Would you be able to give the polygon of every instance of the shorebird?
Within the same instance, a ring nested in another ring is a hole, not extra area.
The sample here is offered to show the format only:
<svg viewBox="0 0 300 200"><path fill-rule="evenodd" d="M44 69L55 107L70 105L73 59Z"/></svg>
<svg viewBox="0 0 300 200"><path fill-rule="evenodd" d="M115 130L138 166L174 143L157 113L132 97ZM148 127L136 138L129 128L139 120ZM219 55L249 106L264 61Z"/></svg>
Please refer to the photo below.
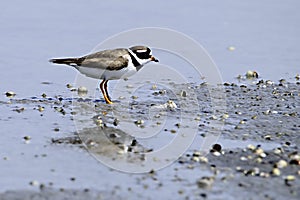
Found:
<svg viewBox="0 0 300 200"><path fill-rule="evenodd" d="M100 84L100 88L104 98L107 104L113 104L107 90L107 85L109 80L115 80L131 76L141 69L144 65L152 61L157 62L159 61L153 56L150 48L145 46L134 46L129 48L121 48L106 50L101 51L87 55L82 57L72 58L60 58L48 60L51 62L57 64L65 64L71 66L75 68L81 73L89 77L97 79L102 79L102 82Z"/></svg>

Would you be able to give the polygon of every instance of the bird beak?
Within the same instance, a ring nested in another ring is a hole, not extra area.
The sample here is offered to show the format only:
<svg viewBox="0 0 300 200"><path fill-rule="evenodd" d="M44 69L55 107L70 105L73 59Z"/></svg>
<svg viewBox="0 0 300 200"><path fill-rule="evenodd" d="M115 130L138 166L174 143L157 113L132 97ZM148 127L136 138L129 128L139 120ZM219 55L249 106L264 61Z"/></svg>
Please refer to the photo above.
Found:
<svg viewBox="0 0 300 200"><path fill-rule="evenodd" d="M151 56L151 61L158 62L160 61L153 56Z"/></svg>

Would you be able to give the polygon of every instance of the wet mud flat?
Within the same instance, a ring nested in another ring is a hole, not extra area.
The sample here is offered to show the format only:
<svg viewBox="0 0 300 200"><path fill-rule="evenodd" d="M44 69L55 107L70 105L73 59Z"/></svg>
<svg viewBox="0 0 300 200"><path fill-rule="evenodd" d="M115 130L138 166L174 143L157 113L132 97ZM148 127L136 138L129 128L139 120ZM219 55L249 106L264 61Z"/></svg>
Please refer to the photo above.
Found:
<svg viewBox="0 0 300 200"><path fill-rule="evenodd" d="M65 119L55 125L62 127L66 121L71 121L77 126L75 130L49 128L49 132L43 134L48 137L40 142L46 144L45 151L56 148L88 150L94 157L102 162L109 162L113 159L112 165L117 164L125 166L143 165L148 158L148 153L166 145L173 145L165 141L172 141L182 130L197 132L191 147L171 164L159 170L151 170L151 165L146 173L136 174L124 174L97 163L105 171L110 171L117 176L122 176L122 181L115 182L111 176L99 181L97 187L73 189L66 185L58 187L59 179L51 184L44 182L39 183L31 189L22 190L11 188L0 194L1 199L35 198L44 199L62 199L66 198L79 199L108 199L112 198L131 199L151 199L159 197L169 199L300 199L300 154L299 150L300 140L300 84L281 81L277 83L270 81L257 80L254 84L244 83L224 83L221 88L210 87L205 84L174 85L176 89L169 90L165 88L147 86L125 103L123 98L119 97L119 102L111 106L107 106L103 102L87 98L51 97L37 97L26 99L13 98L7 101L0 102L2 110L10 113L10 117L3 116L1 121L23 120L14 115L29 114L34 122L41 123L45 116L60 117ZM149 141L149 129L159 134ZM139 134L144 134L145 138L141 138L129 131L134 129ZM115 187L103 190L104 186L113 182ZM34 134L22 140L30 140L35 138ZM60 132L60 134L48 136L50 132ZM11 162L9 159L0 162ZM215 97L220 100L214 102ZM71 160L76 164L76 159ZM204 148L205 144L210 148Z"/></svg>

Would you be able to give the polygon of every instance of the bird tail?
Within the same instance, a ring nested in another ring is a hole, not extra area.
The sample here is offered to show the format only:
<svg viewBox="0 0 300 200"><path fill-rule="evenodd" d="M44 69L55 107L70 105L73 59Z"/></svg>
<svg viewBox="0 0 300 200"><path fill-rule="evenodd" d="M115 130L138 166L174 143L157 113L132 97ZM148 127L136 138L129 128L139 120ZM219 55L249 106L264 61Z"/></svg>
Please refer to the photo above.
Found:
<svg viewBox="0 0 300 200"><path fill-rule="evenodd" d="M51 59L48 61L56 64L58 64L74 65L80 66L82 62L85 59L81 58L60 58L56 59Z"/></svg>

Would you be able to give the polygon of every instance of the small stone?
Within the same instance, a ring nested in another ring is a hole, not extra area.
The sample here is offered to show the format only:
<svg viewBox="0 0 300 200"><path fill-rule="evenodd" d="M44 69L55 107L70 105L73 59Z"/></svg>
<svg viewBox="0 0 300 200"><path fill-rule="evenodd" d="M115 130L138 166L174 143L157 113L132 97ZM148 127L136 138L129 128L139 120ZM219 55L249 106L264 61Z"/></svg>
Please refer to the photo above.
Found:
<svg viewBox="0 0 300 200"><path fill-rule="evenodd" d="M221 153L216 151L211 153L213 154L212 155L216 156L217 157L221 156Z"/></svg>
<svg viewBox="0 0 300 200"><path fill-rule="evenodd" d="M61 129L57 128L52 129L56 132L60 132L58 131Z"/></svg>
<svg viewBox="0 0 300 200"><path fill-rule="evenodd" d="M265 172L260 172L259 176L265 178L271 177L270 176L270 174Z"/></svg>
<svg viewBox="0 0 300 200"><path fill-rule="evenodd" d="M276 148L276 150L275 148L273 152L276 154L280 154L284 152L283 151L281 148Z"/></svg>
<svg viewBox="0 0 300 200"><path fill-rule="evenodd" d="M257 155L261 155L259 154L264 153L264 150L262 148L256 148L255 150L255 154Z"/></svg>
<svg viewBox="0 0 300 200"><path fill-rule="evenodd" d="M224 119L228 119L229 118L229 114L225 114L221 117Z"/></svg>
<svg viewBox="0 0 300 200"><path fill-rule="evenodd" d="M47 96L44 92L41 96L44 98L48 97Z"/></svg>
<svg viewBox="0 0 300 200"><path fill-rule="evenodd" d="M43 112L44 111L44 107L40 106L38 106L38 110L39 112Z"/></svg>
<svg viewBox="0 0 300 200"><path fill-rule="evenodd" d="M288 166L288 165L287 161L283 160L279 160L276 164L277 168L284 168Z"/></svg>
<svg viewBox="0 0 300 200"><path fill-rule="evenodd" d="M213 115L208 119L213 120L217 120L217 116Z"/></svg>
<svg viewBox="0 0 300 200"><path fill-rule="evenodd" d="M170 100L168 100L166 104L167 104L167 108L171 110L172 111L176 109L177 109L177 105L175 104L176 103Z"/></svg>
<svg viewBox="0 0 300 200"><path fill-rule="evenodd" d="M248 159L245 157L243 156L239 158L241 159L239 160L243 161L247 161Z"/></svg>
<svg viewBox="0 0 300 200"><path fill-rule="evenodd" d="M38 186L39 184L39 182L35 180L31 181L28 183L32 186Z"/></svg>
<svg viewBox="0 0 300 200"><path fill-rule="evenodd" d="M245 124L247 122L243 120L242 120L238 123L241 124Z"/></svg>
<svg viewBox="0 0 300 200"><path fill-rule="evenodd" d="M288 175L284 177L285 184L288 186L291 186L291 182L295 181L296 179L297 178L293 175Z"/></svg>
<svg viewBox="0 0 300 200"><path fill-rule="evenodd" d="M81 97L83 97L87 95L88 91L89 90L85 87L84 86L80 86L77 91L78 95Z"/></svg>
<svg viewBox="0 0 300 200"><path fill-rule="evenodd" d="M96 122L97 126L102 127L104 127L104 124L102 119L100 118L96 120Z"/></svg>
<svg viewBox="0 0 300 200"><path fill-rule="evenodd" d="M254 145L250 144L247 146L248 149L254 151L256 148Z"/></svg>
<svg viewBox="0 0 300 200"><path fill-rule="evenodd" d="M193 154L194 157L198 157L201 156L201 152L199 151L194 151Z"/></svg>
<svg viewBox="0 0 300 200"><path fill-rule="evenodd" d="M180 96L183 97L187 97L187 95L186 91L181 91Z"/></svg>
<svg viewBox="0 0 300 200"><path fill-rule="evenodd" d="M221 152L222 148L223 147L219 144L215 144L212 146L212 150L217 152Z"/></svg>
<svg viewBox="0 0 300 200"><path fill-rule="evenodd" d="M248 72L247 70L246 77L247 78L249 79L254 78L258 78L258 73L255 71L253 71L249 70Z"/></svg>
<svg viewBox="0 0 300 200"><path fill-rule="evenodd" d="M239 172L243 172L243 170L240 166L236 166L236 171Z"/></svg>
<svg viewBox="0 0 300 200"><path fill-rule="evenodd" d="M236 49L234 46L230 46L226 48L228 49L226 50L233 51Z"/></svg>
<svg viewBox="0 0 300 200"><path fill-rule="evenodd" d="M202 120L201 119L200 117L197 117L193 120L198 121Z"/></svg>
<svg viewBox="0 0 300 200"><path fill-rule="evenodd" d="M199 162L202 163L208 163L208 158L203 156L200 156L199 158Z"/></svg>
<svg viewBox="0 0 300 200"><path fill-rule="evenodd" d="M259 154L259 155L261 158L265 158L267 156L266 153L262 152L264 153Z"/></svg>
<svg viewBox="0 0 300 200"><path fill-rule="evenodd" d="M176 123L175 125L178 129L179 127L180 129L181 125L180 123Z"/></svg>
<svg viewBox="0 0 300 200"><path fill-rule="evenodd" d="M271 140L271 135L265 135L264 138L266 140Z"/></svg>
<svg viewBox="0 0 300 200"><path fill-rule="evenodd" d="M73 86L72 85L68 83L66 86L68 88L72 88Z"/></svg>
<svg viewBox="0 0 300 200"><path fill-rule="evenodd" d="M162 95L166 94L166 90L159 90L159 94Z"/></svg>
<svg viewBox="0 0 300 200"><path fill-rule="evenodd" d="M78 92L81 93L87 93L88 91L88 89L86 87L82 86L81 86L78 88Z"/></svg>
<svg viewBox="0 0 300 200"><path fill-rule="evenodd" d="M144 124L144 120L138 120L134 122L136 125L140 125Z"/></svg>
<svg viewBox="0 0 300 200"><path fill-rule="evenodd" d="M300 80L300 75L298 73L295 77L295 78L297 81Z"/></svg>
<svg viewBox="0 0 300 200"><path fill-rule="evenodd" d="M9 91L5 93L6 96L10 98L15 96L17 94L12 91Z"/></svg>
<svg viewBox="0 0 300 200"><path fill-rule="evenodd" d="M203 188L206 189L210 188L214 182L215 178L213 177L209 177L205 176L203 177L198 180L197 179L197 184L199 188Z"/></svg>
<svg viewBox="0 0 300 200"><path fill-rule="evenodd" d="M31 139L31 137L29 136L25 136L22 138L26 141L32 140Z"/></svg>
<svg viewBox="0 0 300 200"><path fill-rule="evenodd" d="M119 124L119 120L117 119L118 118L114 119L113 125L116 126Z"/></svg>
<svg viewBox="0 0 300 200"><path fill-rule="evenodd" d="M199 157L194 157L193 155L192 160L192 161L197 162L201 161L200 160Z"/></svg>
<svg viewBox="0 0 300 200"><path fill-rule="evenodd" d="M155 84L153 84L151 88L152 90L156 90L157 89L157 85Z"/></svg>
<svg viewBox="0 0 300 200"><path fill-rule="evenodd" d="M173 134L177 133L176 132L176 130L173 129L169 131L172 133Z"/></svg>
<svg viewBox="0 0 300 200"><path fill-rule="evenodd" d="M75 181L77 179L75 177L71 177L70 179L71 181Z"/></svg>
<svg viewBox="0 0 300 200"><path fill-rule="evenodd" d="M278 168L273 168L271 174L272 172L272 175L276 176L280 176L281 172Z"/></svg>

